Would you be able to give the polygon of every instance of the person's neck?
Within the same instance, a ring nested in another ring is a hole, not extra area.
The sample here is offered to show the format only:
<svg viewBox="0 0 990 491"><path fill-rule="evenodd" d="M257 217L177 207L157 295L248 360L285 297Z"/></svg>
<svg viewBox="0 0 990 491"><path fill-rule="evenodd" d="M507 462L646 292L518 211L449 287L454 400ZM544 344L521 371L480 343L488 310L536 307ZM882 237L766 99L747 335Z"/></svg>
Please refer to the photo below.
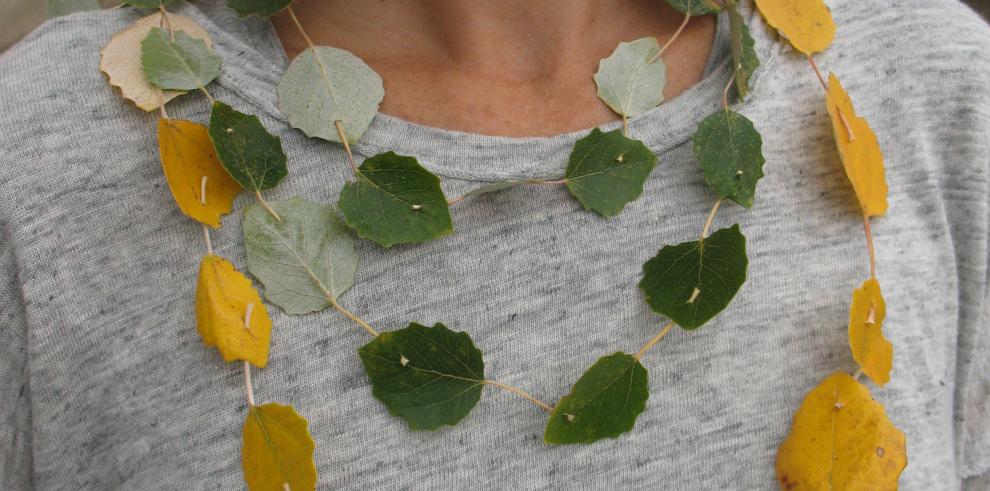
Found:
<svg viewBox="0 0 990 491"><path fill-rule="evenodd" d="M662 44L676 31L684 18L661 0L411 0L389 2L361 0L295 0L292 8L314 43L346 49L356 54L383 76L387 91L381 109L384 113L430 126L494 135L511 136L551 135L583 129L616 119L616 115L596 99L593 77L600 59L609 55L619 42L655 35ZM715 35L713 18L693 18L676 42L663 55L668 67L667 99L676 95L700 80ZM308 47L287 13L274 17L275 25L290 58Z"/></svg>

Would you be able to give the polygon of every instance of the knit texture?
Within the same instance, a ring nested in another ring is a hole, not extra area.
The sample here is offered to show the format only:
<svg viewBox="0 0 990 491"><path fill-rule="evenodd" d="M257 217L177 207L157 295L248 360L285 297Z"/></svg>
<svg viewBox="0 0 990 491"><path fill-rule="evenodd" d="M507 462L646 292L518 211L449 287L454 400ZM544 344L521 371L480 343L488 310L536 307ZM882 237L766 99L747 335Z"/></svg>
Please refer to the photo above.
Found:
<svg viewBox="0 0 990 491"><path fill-rule="evenodd" d="M242 489L240 441L246 401L239 363L227 365L196 334L193 306L197 270L204 246L198 224L182 215L171 199L158 159L154 113L145 113L115 94L98 72L99 49L141 14L125 8L76 14L48 22L0 58L0 489ZM713 227L740 224L748 239L749 279L727 310L697 332L674 331L642 359L649 372L651 396L632 433L591 445L551 447L541 442L546 413L514 395L488 386L475 410L457 427L413 433L374 399L356 352L369 336L333 310L290 317L274 306L271 363L254 374L257 399L294 405L311 423L321 487L332 489L482 489L581 488L774 489L774 456L804 395L834 370L855 371L845 332L851 293L869 274L859 207L838 158L820 87L806 62L749 10L745 11L762 62L746 101L735 105L763 134L766 164L753 209L724 204ZM873 221L879 276L889 308L884 329L896 349L891 383L871 391L907 436L909 463L901 479L902 490L958 489L965 478L990 472L990 317L988 313L988 165L990 161L990 28L955 0L829 0L838 28L834 45L816 58L824 70L837 72L860 113L870 121L885 151L890 210ZM637 286L643 265L661 246L696 239L714 199L691 152L690 138L701 119L717 110L729 75L725 35L721 35L704 81L630 122L630 133L657 153L660 161L641 198L610 220L586 211L559 186L523 186L466 200L453 208L456 234L434 242L385 250L361 240L357 285L339 301L381 330L438 322L469 333L484 354L487 375L554 403L601 356L620 350L633 353L666 322L647 307ZM268 22L239 20L216 1L175 5L210 31L224 66L211 94L240 110L257 115L283 141L291 174L265 197L333 202L350 172L341 148L292 130L276 108L275 85L288 62ZM448 198L495 180L562 177L573 142L589 131L544 138L498 138L430 128L379 114L356 149L360 159L388 150L415 157L440 176ZM212 239L217 253L246 269L240 217L253 198L244 192ZM206 123L210 106L194 92L168 104L171 116Z"/></svg>

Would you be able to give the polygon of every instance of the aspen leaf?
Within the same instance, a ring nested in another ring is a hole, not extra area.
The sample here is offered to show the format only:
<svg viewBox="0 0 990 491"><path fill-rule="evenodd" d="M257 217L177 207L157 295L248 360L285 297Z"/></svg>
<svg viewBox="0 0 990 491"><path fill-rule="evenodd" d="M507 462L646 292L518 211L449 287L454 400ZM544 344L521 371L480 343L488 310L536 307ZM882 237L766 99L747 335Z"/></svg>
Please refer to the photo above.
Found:
<svg viewBox="0 0 990 491"><path fill-rule="evenodd" d="M654 311L666 316L685 329L691 330L701 326L727 306L745 281L748 263L745 246L745 238L741 233L737 224L729 228L718 230L703 240L687 242L662 248L657 255L644 264L644 275L639 285L645 294L647 302Z"/></svg>
<svg viewBox="0 0 990 491"><path fill-rule="evenodd" d="M737 8L733 6L729 10L731 50L735 74L734 80L741 100L749 93L749 80L760 64L755 48L755 42L749 30Z"/></svg>
<svg viewBox="0 0 990 491"><path fill-rule="evenodd" d="M383 402L391 414L404 420L412 430L435 430L445 425L454 425L468 415L480 398L485 379L482 355L466 333L450 331L442 323L430 327L412 323L404 329L382 333L359 350L359 356L372 383L374 396Z"/></svg>
<svg viewBox="0 0 990 491"><path fill-rule="evenodd" d="M571 194L587 209L606 217L618 215L626 204L638 198L643 190L644 183L656 165L657 158L642 142L624 137L619 129L605 133L596 128L589 135L577 141L570 155L568 166L565 173L565 183Z"/></svg>
<svg viewBox="0 0 990 491"><path fill-rule="evenodd" d="M176 90L190 90L204 87L219 75L221 61L203 41L192 37L181 31L174 31L174 42L169 33L158 27L152 29L142 43L142 64L146 79L158 88Z"/></svg>
<svg viewBox="0 0 990 491"><path fill-rule="evenodd" d="M857 115L850 98L834 74L830 74L826 101L840 158L866 217L881 215L885 213L888 206L887 199L888 189L884 173L883 155L876 136L866 120Z"/></svg>
<svg viewBox="0 0 990 491"><path fill-rule="evenodd" d="M713 0L667 0L667 3L680 12L686 14L693 16L715 13L721 10L721 6Z"/></svg>
<svg viewBox="0 0 990 491"><path fill-rule="evenodd" d="M250 16L269 17L281 11L290 5L293 0L227 0L226 5L242 17Z"/></svg>
<svg viewBox="0 0 990 491"><path fill-rule="evenodd" d="M657 56L660 49L656 39L652 37L647 37L628 42L621 42L610 56L601 60L594 78L598 89L597 96L619 115L631 117L641 114L659 105L663 100L663 90L666 84L666 67L662 60Z"/></svg>
<svg viewBox="0 0 990 491"><path fill-rule="evenodd" d="M441 189L439 178L421 166L414 157L401 156L390 151L367 159L357 170L355 182L347 182L341 192L338 203L348 225L356 231L360 236L387 247L397 244L422 242L435 239L452 233L453 227L447 200Z"/></svg>
<svg viewBox="0 0 990 491"><path fill-rule="evenodd" d="M99 10L101 6L98 0L46 0L46 10L47 18L51 19L76 12L91 10Z"/></svg>
<svg viewBox="0 0 990 491"><path fill-rule="evenodd" d="M229 212L234 199L242 189L225 171L218 160L205 126L190 121L162 119L158 123L159 150L164 173L172 194L181 211L191 218L215 228L220 226L220 216Z"/></svg>
<svg viewBox="0 0 990 491"><path fill-rule="evenodd" d="M778 448L776 460L776 475L782 490L897 490L898 477L907 464L904 434L887 418L883 405L872 399L867 388L845 373L838 371L827 378L807 395L795 415L790 433Z"/></svg>
<svg viewBox="0 0 990 491"><path fill-rule="evenodd" d="M714 189L720 198L730 199L743 206L749 208L753 204L757 182L764 176L762 168L765 161L762 151L762 138L751 121L741 114L723 109L701 121L693 138L693 151L702 166L706 183Z"/></svg>
<svg viewBox="0 0 990 491"><path fill-rule="evenodd" d="M882 296L879 283L876 278L871 278L863 283L861 287L854 290L849 315L848 337L853 357L862 368L863 372L875 383L882 386L889 381L893 355L893 346L883 335L882 326L885 315L885 302Z"/></svg>
<svg viewBox="0 0 990 491"><path fill-rule="evenodd" d="M127 28L115 34L101 51L100 58L100 69L106 76L110 85L118 88L124 98L132 101L140 108L146 111L156 110L163 104L185 92L179 91L162 91L150 84L145 77L141 58L142 54L141 44L153 28L162 28L166 26L162 12L157 12L140 19ZM168 13L168 20L173 29L205 42L208 47L213 44L206 31L190 18L178 14Z"/></svg>
<svg viewBox="0 0 990 491"><path fill-rule="evenodd" d="M340 120L349 144L358 141L367 129L377 112L384 95L383 81L380 76L356 56L344 50L322 46L318 46L304 51L295 58L284 73L278 85L278 103L280 109L293 127L301 130L308 136L336 142L340 141L335 122Z"/></svg>
<svg viewBox="0 0 990 491"><path fill-rule="evenodd" d="M281 145L281 140L267 131L256 116L244 114L221 102L217 101L213 104L208 132L221 164L234 180L246 189L256 192L274 187L287 175L286 158Z"/></svg>
<svg viewBox="0 0 990 491"><path fill-rule="evenodd" d="M303 314L318 311L327 307L353 285L358 259L350 232L340 223L334 206L309 202L297 197L282 201L273 201L268 204L279 216L280 220L276 220L259 205L251 205L244 209L243 227L248 269L265 287L265 297L289 314Z"/></svg>
<svg viewBox="0 0 990 491"><path fill-rule="evenodd" d="M249 406L242 436L242 457L244 477L247 487L251 491L303 491L316 489L317 473L314 458L315 443L308 430L308 422L290 406L272 403L258 406Z"/></svg>
<svg viewBox="0 0 990 491"><path fill-rule="evenodd" d="M829 10L823 0L755 0L756 5L768 24L788 39L795 49L807 55L822 51L830 45L834 36L836 26Z"/></svg>
<svg viewBox="0 0 990 491"><path fill-rule="evenodd" d="M244 360L260 368L267 366L270 344L270 335L272 324L265 306L250 281L229 262L218 256L211 254L203 257L200 268L196 293L195 306L198 330L205 344L217 348L225 361Z"/></svg>
<svg viewBox="0 0 990 491"><path fill-rule="evenodd" d="M552 412L545 430L544 441L553 444L590 443L606 438L613 438L632 429L639 415L644 409L649 396L647 372L635 357L620 352L599 359L575 384L570 393L559 401Z"/></svg>

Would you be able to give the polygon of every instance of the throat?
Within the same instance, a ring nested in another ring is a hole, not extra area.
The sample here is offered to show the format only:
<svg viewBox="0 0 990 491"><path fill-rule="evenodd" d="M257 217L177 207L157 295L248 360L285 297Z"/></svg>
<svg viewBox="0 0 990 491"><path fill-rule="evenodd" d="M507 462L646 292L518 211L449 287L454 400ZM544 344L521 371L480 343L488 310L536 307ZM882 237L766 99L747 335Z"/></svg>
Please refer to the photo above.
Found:
<svg viewBox="0 0 990 491"><path fill-rule="evenodd" d="M386 92L380 112L426 126L488 135L516 137L547 136L586 129L619 119L597 96L593 76L601 59L609 56L619 43L653 35L662 46L679 28L685 17L659 0L628 0L604 2L593 0L493 0L485 3L472 0L411 0L404 2L337 0L295 0L293 9L313 43L352 51L383 77ZM664 55L668 78L663 98L672 99L701 79L715 36L714 16L693 17ZM290 16L284 12L272 19L288 55L292 58L309 46Z"/></svg>

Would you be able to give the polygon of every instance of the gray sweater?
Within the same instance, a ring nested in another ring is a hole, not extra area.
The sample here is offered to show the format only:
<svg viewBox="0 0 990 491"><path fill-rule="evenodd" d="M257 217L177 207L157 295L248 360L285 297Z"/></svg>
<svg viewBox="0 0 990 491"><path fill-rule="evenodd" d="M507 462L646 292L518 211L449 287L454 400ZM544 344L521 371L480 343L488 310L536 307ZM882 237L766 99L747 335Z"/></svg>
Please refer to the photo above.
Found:
<svg viewBox="0 0 990 491"><path fill-rule="evenodd" d="M240 439L246 404L239 364L227 365L196 333L193 306L197 270L203 246L198 224L182 215L172 201L158 159L154 114L143 113L114 93L97 70L100 47L139 15L128 8L72 15L48 22L0 58L0 489L242 489ZM749 279L727 311L696 332L676 330L645 357L652 394L632 433L588 446L547 447L541 440L546 414L509 393L487 388L477 408L459 426L413 433L374 399L356 352L368 336L334 311L292 317L271 306L274 324L270 365L254 374L258 399L294 405L311 423L321 488L604 488L763 489L775 487L773 458L804 395L834 370L854 371L845 330L851 293L869 274L857 201L839 163L820 88L804 59L770 33L758 15L746 14L762 61L749 98L736 106L762 131L767 162L753 209L725 205L714 226L740 223L748 238ZM871 122L885 151L891 210L874 222L880 280L889 305L885 329L896 350L891 384L870 389L907 437L909 463L900 482L908 490L954 489L990 471L990 341L987 292L990 137L990 28L955 0L828 0L839 27L835 42L817 61L840 77L860 112ZM453 208L456 235L429 243L385 250L362 240L357 284L340 302L383 330L437 322L470 334L484 354L488 377L517 385L552 403L601 355L638 349L665 321L647 308L637 287L642 264L664 245L695 239L714 199L691 152L690 138L700 119L716 110L728 75L721 36L708 75L688 92L629 122L631 131L660 157L642 197L611 220L586 212L558 186L520 187L466 201ZM269 23L239 20L212 1L177 7L208 29L225 64L212 93L242 111L256 114L284 142L291 175L266 196L334 202L349 173L341 148L291 130L276 107L275 86L287 62ZM588 131L547 138L500 138L429 128L379 114L356 150L361 159L387 150L416 157L439 176L449 197L496 180L561 177L572 143ZM253 200L244 193L212 239L217 252L245 270L240 211ZM168 105L174 117L206 122L209 107L201 95L189 94Z"/></svg>

